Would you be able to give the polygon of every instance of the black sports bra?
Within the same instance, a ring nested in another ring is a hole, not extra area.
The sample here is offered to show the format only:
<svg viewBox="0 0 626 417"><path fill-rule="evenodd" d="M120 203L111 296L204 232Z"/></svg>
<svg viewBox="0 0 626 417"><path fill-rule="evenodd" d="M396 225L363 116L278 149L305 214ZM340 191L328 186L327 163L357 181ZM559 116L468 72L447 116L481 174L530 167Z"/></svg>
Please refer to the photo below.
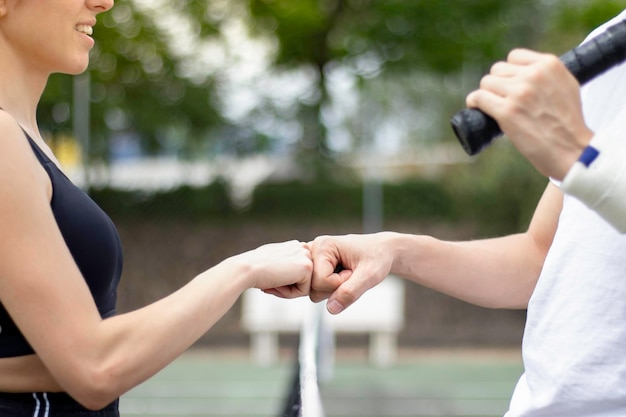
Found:
<svg viewBox="0 0 626 417"><path fill-rule="evenodd" d="M53 194L50 205L58 226L69 249L90 290L101 316L105 318L114 315L117 298L117 288L121 275L123 261L121 244L116 228L110 219L91 198L69 180L35 143L29 135L25 134L37 158L47 172L52 184ZM0 302L0 357L14 357L35 353Z"/></svg>

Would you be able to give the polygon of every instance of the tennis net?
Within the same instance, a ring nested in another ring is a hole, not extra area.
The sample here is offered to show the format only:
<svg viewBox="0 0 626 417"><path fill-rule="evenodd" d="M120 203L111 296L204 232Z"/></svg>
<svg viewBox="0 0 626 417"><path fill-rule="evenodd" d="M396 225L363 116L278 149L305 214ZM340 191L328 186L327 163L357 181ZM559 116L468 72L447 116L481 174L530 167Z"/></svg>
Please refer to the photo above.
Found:
<svg viewBox="0 0 626 417"><path fill-rule="evenodd" d="M333 345L333 337L330 328L324 320L324 303L310 304L306 312L302 325L299 342L298 353L295 363L293 376L285 405L280 417L324 417L324 410L319 387L319 381L330 377L332 371Z"/></svg>

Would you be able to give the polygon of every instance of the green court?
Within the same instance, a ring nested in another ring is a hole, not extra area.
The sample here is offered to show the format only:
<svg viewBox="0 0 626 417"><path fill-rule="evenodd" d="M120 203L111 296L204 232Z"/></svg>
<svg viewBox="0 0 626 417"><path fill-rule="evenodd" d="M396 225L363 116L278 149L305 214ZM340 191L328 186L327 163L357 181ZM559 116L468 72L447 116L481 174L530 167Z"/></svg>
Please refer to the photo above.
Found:
<svg viewBox="0 0 626 417"><path fill-rule="evenodd" d="M505 412L514 386L522 371L521 359L518 352L474 351L428 351L403 353L394 365L383 368L373 367L357 354L338 353L331 379L320 383L326 417L406 416L435 417L479 416L484 417L501 416ZM236 353L191 351L152 379L122 397L121 410L123 417L190 417L194 416L249 417L274 417L279 416L288 391L293 369L288 357L273 367L261 367L251 362L245 352Z"/></svg>

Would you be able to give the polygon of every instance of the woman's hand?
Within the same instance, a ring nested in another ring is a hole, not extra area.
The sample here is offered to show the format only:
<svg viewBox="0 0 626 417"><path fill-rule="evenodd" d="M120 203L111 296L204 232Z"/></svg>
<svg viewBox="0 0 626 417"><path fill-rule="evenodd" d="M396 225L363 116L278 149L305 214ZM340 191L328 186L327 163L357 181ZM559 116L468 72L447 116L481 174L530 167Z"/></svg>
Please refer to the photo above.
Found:
<svg viewBox="0 0 626 417"><path fill-rule="evenodd" d="M242 265L249 274L251 281L250 287L258 288L270 294L284 298L294 298L309 295L313 265L310 251L306 243L294 240L289 242L267 244L229 259Z"/></svg>

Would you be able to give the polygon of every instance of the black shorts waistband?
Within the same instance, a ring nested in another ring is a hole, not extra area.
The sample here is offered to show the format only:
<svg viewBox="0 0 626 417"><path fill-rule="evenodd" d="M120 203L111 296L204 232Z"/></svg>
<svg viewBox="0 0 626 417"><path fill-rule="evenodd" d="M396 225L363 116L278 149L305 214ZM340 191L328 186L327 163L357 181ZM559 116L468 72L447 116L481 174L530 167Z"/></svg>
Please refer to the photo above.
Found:
<svg viewBox="0 0 626 417"><path fill-rule="evenodd" d="M30 403L43 400L45 396L49 402L56 404L78 404L75 400L65 392L54 393L50 392L20 393L8 393L0 392L0 399L7 400L12 400L18 402L23 402Z"/></svg>
<svg viewBox="0 0 626 417"><path fill-rule="evenodd" d="M0 415L2 415L1 409L30 411L30 414L24 414L32 417L35 410L41 410L40 416L46 416L45 410L50 410L50 415L61 415L65 414L75 416L97 416L108 417L119 416L118 410L119 400L115 401L100 411L93 411L84 407L66 393L62 392L58 393L41 392L31 393L10 393L0 392Z"/></svg>

